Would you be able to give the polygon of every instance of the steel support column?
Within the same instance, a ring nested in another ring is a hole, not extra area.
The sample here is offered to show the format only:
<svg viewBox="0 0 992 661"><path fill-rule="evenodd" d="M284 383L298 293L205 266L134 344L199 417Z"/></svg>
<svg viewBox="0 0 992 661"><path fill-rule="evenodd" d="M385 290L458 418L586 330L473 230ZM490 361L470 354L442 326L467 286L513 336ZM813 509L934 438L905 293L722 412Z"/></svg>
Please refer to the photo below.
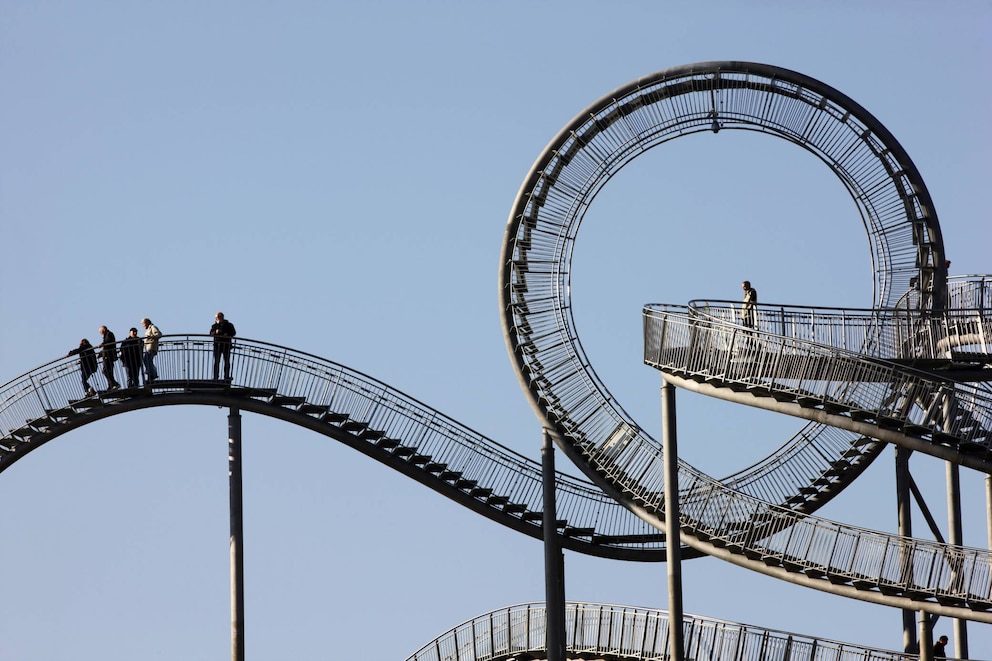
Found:
<svg viewBox="0 0 992 661"><path fill-rule="evenodd" d="M960 469L958 465L952 462L946 462L947 490L948 516L948 543L957 546L963 546L963 537L960 480ZM955 643L955 657L963 659L968 658L968 644L967 621L956 617L953 621L953 627ZM962 568L956 565L952 570L952 581L964 581L960 574Z"/></svg>
<svg viewBox="0 0 992 661"><path fill-rule="evenodd" d="M557 517L556 510L554 445L550 434L545 429L542 448L543 508L543 533L545 568L546 604L546 644L548 661L565 661L565 609L564 564L563 554L557 532Z"/></svg>
<svg viewBox="0 0 992 661"><path fill-rule="evenodd" d="M987 545L990 550L992 550L992 475L986 475L985 481L986 493L986 509Z"/></svg>
<svg viewBox="0 0 992 661"><path fill-rule="evenodd" d="M231 604L231 661L244 661L244 598L242 476L241 449L241 416L238 408L231 406L228 418L229 451L230 534Z"/></svg>
<svg viewBox="0 0 992 661"><path fill-rule="evenodd" d="M919 661L934 661L933 651L932 626L929 614L924 611L918 611L918 618L919 652Z"/></svg>
<svg viewBox="0 0 992 661"><path fill-rule="evenodd" d="M894 445L895 453L896 489L897 502L898 534L903 537L912 537L911 486L911 480L909 470L909 458L913 451ZM917 641L923 639L916 636L916 612L911 610L902 610L903 634L903 652L911 652L918 648ZM905 565L910 560L903 556L900 561L904 571L911 573L911 569ZM906 552L900 549L901 554Z"/></svg>
<svg viewBox="0 0 992 661"><path fill-rule="evenodd" d="M675 386L665 380L662 387L663 462L665 477L664 492L665 510L666 559L668 582L669 611L670 657L673 661L684 661L683 614L680 529L679 519L677 427Z"/></svg>

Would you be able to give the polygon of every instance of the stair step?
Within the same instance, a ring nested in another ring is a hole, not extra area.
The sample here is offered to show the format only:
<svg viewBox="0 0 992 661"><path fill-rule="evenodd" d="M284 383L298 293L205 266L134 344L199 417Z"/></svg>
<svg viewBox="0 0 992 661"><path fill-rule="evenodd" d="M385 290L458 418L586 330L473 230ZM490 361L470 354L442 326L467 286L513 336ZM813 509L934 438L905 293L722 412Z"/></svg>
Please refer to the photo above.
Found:
<svg viewBox="0 0 992 661"><path fill-rule="evenodd" d="M504 511L511 514L520 514L526 511L526 505L519 503L507 503L504 507Z"/></svg>
<svg viewBox="0 0 992 661"><path fill-rule="evenodd" d="M320 420L324 422L333 423L337 424L345 422L349 417L347 414L328 411L320 415Z"/></svg>
<svg viewBox="0 0 992 661"><path fill-rule="evenodd" d="M354 420L345 420L341 425L342 429L353 433L363 431L367 429L368 425L367 423Z"/></svg>
<svg viewBox="0 0 992 661"><path fill-rule="evenodd" d="M306 402L305 398L296 396L276 395L272 398L271 403L278 406L298 406Z"/></svg>
<svg viewBox="0 0 992 661"><path fill-rule="evenodd" d="M400 445L400 441L392 438L385 437L381 437L375 443L377 447L387 450L392 450Z"/></svg>
<svg viewBox="0 0 992 661"><path fill-rule="evenodd" d="M474 497L483 497L488 498L493 493L491 488L480 487L476 486L471 489L470 495Z"/></svg>
<svg viewBox="0 0 992 661"><path fill-rule="evenodd" d="M323 414L328 411L327 407L310 403L303 403L298 409L299 412L310 415L317 414Z"/></svg>
<svg viewBox="0 0 992 661"><path fill-rule="evenodd" d="M446 470L447 464L443 463L433 462L428 462L424 467L424 471L434 474L439 474Z"/></svg>
<svg viewBox="0 0 992 661"><path fill-rule="evenodd" d="M384 437L385 437L385 432L380 430L367 428L360 433L360 437L364 440L371 441L376 441Z"/></svg>
<svg viewBox="0 0 992 661"><path fill-rule="evenodd" d="M408 460L409 463L416 465L423 465L427 464L430 460L430 456L426 455L418 454L413 454Z"/></svg>
<svg viewBox="0 0 992 661"><path fill-rule="evenodd" d="M588 528L584 527L580 528L574 527L566 527L563 532L564 535L568 537L591 537L594 533L594 528Z"/></svg>

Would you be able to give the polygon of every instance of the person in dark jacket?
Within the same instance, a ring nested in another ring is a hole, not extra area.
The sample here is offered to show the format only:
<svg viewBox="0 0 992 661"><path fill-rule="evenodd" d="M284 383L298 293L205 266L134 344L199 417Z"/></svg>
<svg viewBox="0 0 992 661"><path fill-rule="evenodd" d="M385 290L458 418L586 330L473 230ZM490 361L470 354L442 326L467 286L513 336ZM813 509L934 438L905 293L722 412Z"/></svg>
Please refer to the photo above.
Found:
<svg viewBox="0 0 992 661"><path fill-rule="evenodd" d="M933 646L933 656L936 658L946 658L946 646L948 642L948 637L945 635L941 635L938 640Z"/></svg>
<svg viewBox="0 0 992 661"><path fill-rule="evenodd" d="M102 360L102 372L106 379L108 384L108 390L116 390L120 388L120 384L116 380L114 374L114 364L118 359L118 352L115 335L104 324L97 329L103 338L100 345L101 351L100 355Z"/></svg>
<svg viewBox="0 0 992 661"><path fill-rule="evenodd" d="M96 393L95 389L89 384L88 380L97 370L97 360L95 351L88 339L84 338L80 341L79 347L68 352L66 356L78 355L83 388L87 397L94 396Z"/></svg>
<svg viewBox="0 0 992 661"><path fill-rule="evenodd" d="M213 380L219 380L219 367L222 357L224 362L224 381L231 381L230 355L232 343L231 339L237 334L234 325L226 319L222 312L217 312L215 316L215 322L210 329L210 335L214 337L213 356Z"/></svg>
<svg viewBox="0 0 992 661"><path fill-rule="evenodd" d="M143 341L138 335L137 329L132 327L129 331L129 335L126 339L122 341L120 349L121 360L124 366L127 376L127 388L134 388L139 386L139 375L142 363L143 345Z"/></svg>

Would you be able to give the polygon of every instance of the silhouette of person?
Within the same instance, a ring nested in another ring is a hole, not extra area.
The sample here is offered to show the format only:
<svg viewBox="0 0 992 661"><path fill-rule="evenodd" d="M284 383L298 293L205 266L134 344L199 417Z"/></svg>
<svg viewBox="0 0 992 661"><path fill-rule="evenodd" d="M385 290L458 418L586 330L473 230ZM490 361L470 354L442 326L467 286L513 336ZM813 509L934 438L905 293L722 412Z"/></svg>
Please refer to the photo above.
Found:
<svg viewBox="0 0 992 661"><path fill-rule="evenodd" d="M127 388L134 388L139 386L139 375L142 363L143 345L141 338L139 338L137 329L132 327L129 331L129 336L122 341L120 348L121 360L127 374Z"/></svg>
<svg viewBox="0 0 992 661"><path fill-rule="evenodd" d="M942 635L933 645L933 657L946 657L946 646L948 642L948 638L946 635Z"/></svg>
<svg viewBox="0 0 992 661"><path fill-rule="evenodd" d="M145 369L145 383L148 384L153 382L158 379L158 372L154 362L154 359L157 354L159 345L159 338L163 335L148 317L141 320L141 323L145 331L143 364Z"/></svg>
<svg viewBox="0 0 992 661"><path fill-rule="evenodd" d="M217 312L215 316L215 323L211 326L209 334L214 337L213 352L213 380L219 380L219 368L222 357L224 364L224 381L231 381L230 355L232 344L232 338L237 334L234 325L226 319L222 312Z"/></svg>
<svg viewBox="0 0 992 661"><path fill-rule="evenodd" d="M101 348L102 372L106 379L108 384L108 390L114 390L119 389L120 385L116 380L114 376L114 364L118 359L118 353L115 335L104 324L97 329L103 338L99 347Z"/></svg>
<svg viewBox="0 0 992 661"><path fill-rule="evenodd" d="M66 356L79 355L79 360L81 377L85 395L88 397L96 395L95 389L89 384L88 380L97 370L97 360L95 351L88 339L84 338L80 341L79 347L68 352Z"/></svg>
<svg viewBox="0 0 992 661"><path fill-rule="evenodd" d="M756 291L751 285L750 281L746 280L742 282L742 288L744 292L743 304L741 310L741 317L743 325L750 328L754 328L756 319L756 305L758 301Z"/></svg>

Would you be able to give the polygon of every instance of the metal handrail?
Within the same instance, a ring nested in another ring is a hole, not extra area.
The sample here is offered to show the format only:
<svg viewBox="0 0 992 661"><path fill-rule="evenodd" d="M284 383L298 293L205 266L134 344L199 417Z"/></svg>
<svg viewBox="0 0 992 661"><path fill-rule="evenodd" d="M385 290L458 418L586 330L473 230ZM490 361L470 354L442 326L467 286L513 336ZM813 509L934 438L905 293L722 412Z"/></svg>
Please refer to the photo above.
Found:
<svg viewBox="0 0 992 661"><path fill-rule="evenodd" d="M365 374L317 356L273 344L239 337L232 341L232 389L262 397L282 397L343 415L402 443L454 471L531 512L543 512L542 465L490 439L413 398ZM82 410L98 399L84 398L76 357L63 357L47 363L0 386L0 472L58 432L59 411ZM658 530L636 517L592 483L558 472L556 478L557 519L567 521L570 528L594 530L595 542L609 556L612 550L645 560L663 560L664 538ZM105 412L128 400L180 394L212 383L213 338L197 335L166 335L160 341L156 362L160 377L152 386L100 394L98 410ZM31 424L46 426L47 432L33 432ZM532 523L539 532L541 523L539 518ZM577 540L569 540L573 548L582 544ZM114 369L122 371L119 361ZM127 382L118 374L118 382Z"/></svg>
<svg viewBox="0 0 992 661"><path fill-rule="evenodd" d="M952 351L960 355L974 354L987 355L992 347L992 308L975 307L971 308L949 307L941 312L926 312L914 309L859 309L799 306L763 303L754 305L754 315L756 328L778 335L875 357L895 359L947 359ZM693 300L688 305L695 313L721 322L737 324L741 322L740 304L723 300Z"/></svg>
<svg viewBox="0 0 992 661"><path fill-rule="evenodd" d="M715 661L750 661L756 659L775 659L781 661L805 661L828 658L837 661L905 661L918 658L916 654L908 654L700 616L685 614L683 621L685 659ZM669 613L663 610L594 603L569 602L565 606L565 646L567 654L584 658L621 658L644 661L666 661L670 660L669 635ZM542 602L514 605L477 616L449 630L408 657L406 661L504 661L530 652L543 659L546 652L546 608Z"/></svg>
<svg viewBox="0 0 992 661"><path fill-rule="evenodd" d="M984 389L971 384L953 382L882 359L869 359L857 351L765 331L760 324L754 329L721 318L716 312L726 312L728 308L707 308L707 314L699 316L695 307L649 305L644 308L645 338L645 360L651 364L785 393L791 393L812 403L834 405L860 414L913 427L917 435L935 442L967 442L992 451L992 397Z"/></svg>

